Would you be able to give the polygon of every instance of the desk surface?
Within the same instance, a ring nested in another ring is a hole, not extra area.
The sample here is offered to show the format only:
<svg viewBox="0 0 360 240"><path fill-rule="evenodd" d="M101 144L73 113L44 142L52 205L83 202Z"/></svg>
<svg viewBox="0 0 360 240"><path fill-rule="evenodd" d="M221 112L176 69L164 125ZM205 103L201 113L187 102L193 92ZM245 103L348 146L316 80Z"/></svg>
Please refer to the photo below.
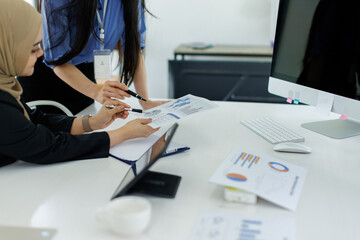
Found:
<svg viewBox="0 0 360 240"><path fill-rule="evenodd" d="M215 45L211 47L204 49L193 49L190 45L182 44L176 48L174 52L175 56L178 55L196 55L219 56L264 56L271 57L273 53L273 48L270 46L252 46L230 45Z"/></svg>
<svg viewBox="0 0 360 240"><path fill-rule="evenodd" d="M191 146L190 151L160 159L152 170L183 176L175 199L167 199L148 197L153 207L152 221L148 230L137 239L167 240L172 239L184 240L188 237L200 211L227 209L239 214L265 216L282 216L296 219L296 240L321 239L360 239L360 173L360 160L359 156L360 136L341 140L330 139L300 127L301 123L312 121L330 119L317 113L312 107L292 105L227 102L217 102L219 108L181 120L174 141ZM0 169L0 225L30 226L37 227L50 227L58 229L55 240L66 239L120 239L97 223L95 217L96 209L107 203L122 178L127 166L112 158L107 158L56 164L45 166L33 165L20 162ZM208 179L234 146L238 146L299 165L308 169L308 173L296 213L289 211L261 199L256 205L227 203L223 199L223 187L209 183ZM269 116L302 135L306 138L305 143L314 150L311 154L280 153L272 151L272 145L250 131L239 123L243 119L262 117ZM95 105L86 110L94 113ZM117 120L113 127L123 124ZM330 118L338 117L332 114Z"/></svg>

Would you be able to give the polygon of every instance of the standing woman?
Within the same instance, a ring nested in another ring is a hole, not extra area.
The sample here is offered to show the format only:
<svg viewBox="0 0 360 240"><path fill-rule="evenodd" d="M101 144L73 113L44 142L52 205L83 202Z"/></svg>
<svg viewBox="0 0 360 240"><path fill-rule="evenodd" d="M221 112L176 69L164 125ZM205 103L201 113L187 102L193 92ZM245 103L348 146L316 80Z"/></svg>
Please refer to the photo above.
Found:
<svg viewBox="0 0 360 240"><path fill-rule="evenodd" d="M68 117L63 115L45 114L38 110L31 110L21 99L22 89L15 76L29 76L33 73L36 60L43 53L40 47L42 35L41 15L31 6L23 0L0 0L0 110L1 114L0 121L0 167L12 163L19 159L27 162L43 164L83 159L108 157L110 147L120 143L128 139L148 136L158 130L146 125L152 120L144 119L136 119L117 129L111 131L82 134L87 131L102 129L108 126L117 118L127 118L128 112L123 109L130 106L114 100L108 101L104 104L117 104L121 106L109 110L103 106L95 116L82 118Z"/></svg>
<svg viewBox="0 0 360 240"><path fill-rule="evenodd" d="M131 96L124 92L133 81L137 93L148 100L147 81L142 51L145 47L145 9L144 0L40 0L43 19L44 40L43 38L44 58L37 61L35 68L35 73L30 81L23 79L18 79L28 94L23 96L25 101L30 101L39 99L54 100L63 104L75 114L89 105L95 100L101 103L112 98L124 99ZM122 81L107 81L102 87L96 84L94 73L94 50L103 49L110 51L116 49L120 52L119 62L122 66ZM147 100L139 102L145 110L161 104L164 102Z"/></svg>

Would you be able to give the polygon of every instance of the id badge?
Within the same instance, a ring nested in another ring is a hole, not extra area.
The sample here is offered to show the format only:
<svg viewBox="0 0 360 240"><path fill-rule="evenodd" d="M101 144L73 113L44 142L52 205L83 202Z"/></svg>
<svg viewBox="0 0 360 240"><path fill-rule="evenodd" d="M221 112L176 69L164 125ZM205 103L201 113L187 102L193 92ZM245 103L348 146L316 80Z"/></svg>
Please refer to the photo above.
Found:
<svg viewBox="0 0 360 240"><path fill-rule="evenodd" d="M105 79L110 79L112 75L111 72L112 72L111 69L112 66L111 61L111 53L112 53L110 49L102 49L98 50L94 50L94 70L95 78L96 80Z"/></svg>

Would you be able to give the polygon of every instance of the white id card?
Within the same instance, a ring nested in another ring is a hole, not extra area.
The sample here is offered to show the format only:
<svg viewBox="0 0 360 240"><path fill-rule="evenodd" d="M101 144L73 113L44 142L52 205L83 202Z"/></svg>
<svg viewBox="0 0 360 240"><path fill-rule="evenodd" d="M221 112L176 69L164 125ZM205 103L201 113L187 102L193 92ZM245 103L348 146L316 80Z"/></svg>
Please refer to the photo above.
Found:
<svg viewBox="0 0 360 240"><path fill-rule="evenodd" d="M112 74L111 73L111 66L112 68L111 59L111 50L109 49L102 49L98 50L94 50L94 67L95 79L110 79Z"/></svg>

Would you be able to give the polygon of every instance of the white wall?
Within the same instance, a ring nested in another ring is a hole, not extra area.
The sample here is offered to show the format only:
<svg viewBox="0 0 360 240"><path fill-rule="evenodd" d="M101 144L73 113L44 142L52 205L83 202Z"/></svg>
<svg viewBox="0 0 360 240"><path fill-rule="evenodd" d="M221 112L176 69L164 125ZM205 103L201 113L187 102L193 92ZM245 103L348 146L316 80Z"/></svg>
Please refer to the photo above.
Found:
<svg viewBox="0 0 360 240"><path fill-rule="evenodd" d="M275 22L274 15L279 0L145 0L148 8L152 13L158 17L157 19L147 15L146 59L145 59L150 97L159 98L168 98L168 60L173 58L173 52L176 47L183 43L202 42L216 44L260 45L269 45L273 37L274 26ZM30 3L34 5L34 0L24 0Z"/></svg>
<svg viewBox="0 0 360 240"><path fill-rule="evenodd" d="M265 45L270 45L270 41L272 34L270 34L271 24L271 2L274 0L146 0L147 8L159 18L157 19L147 15L147 22L146 57L146 64L150 97L163 98L168 97L168 59L173 59L173 52L176 47L182 43L203 42L215 44Z"/></svg>
<svg viewBox="0 0 360 240"><path fill-rule="evenodd" d="M35 6L35 0L24 0L29 3L33 6Z"/></svg>

